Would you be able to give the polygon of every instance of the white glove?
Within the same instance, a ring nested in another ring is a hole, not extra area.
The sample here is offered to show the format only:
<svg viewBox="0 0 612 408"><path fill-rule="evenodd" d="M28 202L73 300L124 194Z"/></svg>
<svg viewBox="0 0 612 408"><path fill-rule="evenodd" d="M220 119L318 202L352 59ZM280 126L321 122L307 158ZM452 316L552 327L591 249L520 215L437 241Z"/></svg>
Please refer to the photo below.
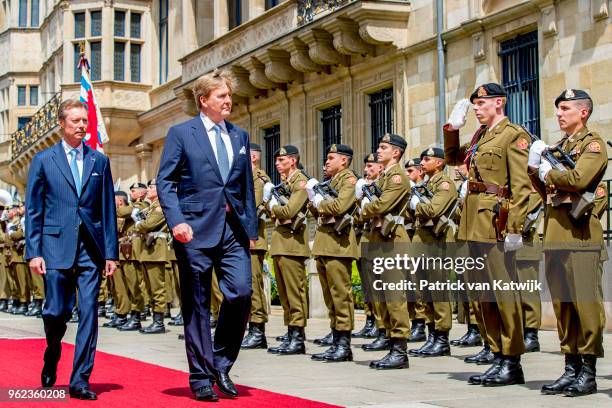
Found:
<svg viewBox="0 0 612 408"><path fill-rule="evenodd" d="M355 197L358 201L359 200L363 197L363 186L367 184L367 181L363 178L361 178L356 182L355 187Z"/></svg>
<svg viewBox="0 0 612 408"><path fill-rule="evenodd" d="M521 234L507 234L504 241L504 252L508 252L515 251L522 247L523 243Z"/></svg>
<svg viewBox="0 0 612 408"><path fill-rule="evenodd" d="M448 123L453 130L458 130L465 125L467 112L471 102L467 99L460 99L455 105L448 119Z"/></svg>
<svg viewBox="0 0 612 408"><path fill-rule="evenodd" d="M542 160L539 166L539 177L542 182L546 182L546 178L550 170L552 170L552 166L548 161L544 160L543 162Z"/></svg>
<svg viewBox="0 0 612 408"><path fill-rule="evenodd" d="M137 208L135 208L132 210L131 217L135 222L139 222L141 219L140 214L141 210Z"/></svg>
<svg viewBox="0 0 612 408"><path fill-rule="evenodd" d="M420 203L420 199L418 198L416 194L413 194L410 200L410 201L409 205L411 210L416 210L417 205Z"/></svg>
<svg viewBox="0 0 612 408"><path fill-rule="evenodd" d="M318 184L318 181L314 178L312 178L307 181L305 187L309 200L312 201L315 195L314 189L313 191L314 186Z"/></svg>
<svg viewBox="0 0 612 408"><path fill-rule="evenodd" d="M467 180L463 182L462 183L460 188L459 197L461 200L465 200L465 198L467 195L467 182L468 184Z"/></svg>
<svg viewBox="0 0 612 408"><path fill-rule="evenodd" d="M263 188L263 201L264 203L269 201L272 193L272 190L274 186L275 185L270 182L266 182Z"/></svg>
<svg viewBox="0 0 612 408"><path fill-rule="evenodd" d="M548 146L541 140L537 140L532 143L529 152L528 165L535 168L539 167L541 160L541 156L543 152Z"/></svg>
<svg viewBox="0 0 612 408"><path fill-rule="evenodd" d="M315 194L312 201L314 207L317 208L318 208L319 204L323 201L324 201L323 196L319 194Z"/></svg>
<svg viewBox="0 0 612 408"><path fill-rule="evenodd" d="M361 212L363 212L365 206L371 202L369 198L365 197L361 200Z"/></svg>
<svg viewBox="0 0 612 408"><path fill-rule="evenodd" d="M276 197L271 197L271 198L268 203L268 207L271 212L273 208L273 207L279 205L278 201L277 201Z"/></svg>

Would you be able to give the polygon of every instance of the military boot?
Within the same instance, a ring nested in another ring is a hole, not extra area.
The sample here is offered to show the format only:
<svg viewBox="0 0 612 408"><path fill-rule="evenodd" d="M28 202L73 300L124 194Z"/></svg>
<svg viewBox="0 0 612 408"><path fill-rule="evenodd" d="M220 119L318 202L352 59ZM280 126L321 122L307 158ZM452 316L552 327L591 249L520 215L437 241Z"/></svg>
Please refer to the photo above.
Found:
<svg viewBox="0 0 612 408"><path fill-rule="evenodd" d="M495 386L502 386L518 384L523 384L525 383L523 371L520 362L520 355L516 356L502 356L502 362L499 370L496 374L484 377L482 380L482 385L490 387Z"/></svg>
<svg viewBox="0 0 612 408"><path fill-rule="evenodd" d="M424 320L420 319L416 319L411 321L411 330L410 335L408 338L408 342L418 342L426 340L425 328L425 324Z"/></svg>
<svg viewBox="0 0 612 408"><path fill-rule="evenodd" d="M124 315L116 314L110 321L106 322L102 325L103 327L112 328L116 328L122 326L127 323L128 319L127 319L126 315Z"/></svg>
<svg viewBox="0 0 612 408"><path fill-rule="evenodd" d="M502 358L501 353L497 353L491 366L482 374L473 375L468 378L468 383L472 385L481 385L484 378L496 375L501 368Z"/></svg>
<svg viewBox="0 0 612 408"><path fill-rule="evenodd" d="M365 338L367 334L371 332L373 327L375 327L375 319L373 315L366 317L366 321L364 327L359 331L352 334L353 339L354 338Z"/></svg>
<svg viewBox="0 0 612 408"><path fill-rule="evenodd" d="M289 344L291 340L290 337L290 328L289 326L286 337L284 336L279 336L275 339L283 338L283 340L278 340L282 342L277 346L275 347L269 347L267 351L268 353L277 354L278 354L280 349L286 348Z"/></svg>
<svg viewBox="0 0 612 408"><path fill-rule="evenodd" d="M592 394L597 392L596 377L596 356L592 355L583 355L582 367L575 380L572 384L565 388L564 395L571 397L582 396Z"/></svg>
<svg viewBox="0 0 612 408"><path fill-rule="evenodd" d="M386 331L383 329L379 329L378 337L371 343L362 345L361 348L365 351L373 351L390 350L392 344L390 338L386 336Z"/></svg>
<svg viewBox="0 0 612 408"><path fill-rule="evenodd" d="M486 342L481 351L475 355L469 356L464 358L464 362L468 363L472 363L480 365L492 364L495 357L493 353L491 352L490 347Z"/></svg>
<svg viewBox="0 0 612 408"><path fill-rule="evenodd" d="M407 352L407 339L392 338L392 347L390 352L380 360L370 363L370 368L380 369L379 370L408 368L409 364Z"/></svg>
<svg viewBox="0 0 612 408"><path fill-rule="evenodd" d="M240 348L247 349L267 349L267 343L265 335L265 323L250 323L249 328L250 333L243 341Z"/></svg>
<svg viewBox="0 0 612 408"><path fill-rule="evenodd" d="M525 352L535 352L540 351L540 344L538 338L538 330L531 328L524 328L524 336Z"/></svg>
<svg viewBox="0 0 612 408"><path fill-rule="evenodd" d="M336 362L353 361L353 356L351 348L351 338L350 331L336 331L336 346L334 350L330 353L324 357L326 362Z"/></svg>
<svg viewBox="0 0 612 408"><path fill-rule="evenodd" d="M305 340L304 327L291 326L289 331L290 335L290 340L287 346L278 350L278 355L286 355L305 354Z"/></svg>
<svg viewBox="0 0 612 408"><path fill-rule="evenodd" d="M120 331L134 331L142 329L141 321L141 317L142 313L136 311L132 311L129 319L122 325L116 327Z"/></svg>
<svg viewBox="0 0 612 408"><path fill-rule="evenodd" d="M420 347L419 348L411 349L408 352L409 354L414 356L418 356L423 352L429 350L433 345L435 341L435 334L434 323L429 323L428 325L427 323L428 334L426 342Z"/></svg>
<svg viewBox="0 0 612 408"><path fill-rule="evenodd" d="M567 354L565 356L565 372L556 380L550 384L543 385L541 389L542 394L550 395L561 394L570 385L574 382L582 367L582 360L579 355Z"/></svg>
<svg viewBox="0 0 612 408"><path fill-rule="evenodd" d="M322 352L313 354L311 357L312 360L317 361L324 361L328 355L329 355L335 352L337 348L338 334L338 332L334 329L332 329L332 345L326 350Z"/></svg>
<svg viewBox="0 0 612 408"><path fill-rule="evenodd" d="M165 333L164 318L164 312L153 312L153 322L148 326L139 330L140 333L147 334L154 334Z"/></svg>
<svg viewBox="0 0 612 408"><path fill-rule="evenodd" d="M450 346L448 338L448 331L438 331L436 330L434 334L434 341L433 345L429 348L425 350L421 351L420 356L425 357L433 357L446 356L450 355Z"/></svg>
<svg viewBox="0 0 612 408"><path fill-rule="evenodd" d="M321 338L318 338L313 341L315 345L324 346L331 346L333 343L333 328L331 332L330 332L325 336Z"/></svg>

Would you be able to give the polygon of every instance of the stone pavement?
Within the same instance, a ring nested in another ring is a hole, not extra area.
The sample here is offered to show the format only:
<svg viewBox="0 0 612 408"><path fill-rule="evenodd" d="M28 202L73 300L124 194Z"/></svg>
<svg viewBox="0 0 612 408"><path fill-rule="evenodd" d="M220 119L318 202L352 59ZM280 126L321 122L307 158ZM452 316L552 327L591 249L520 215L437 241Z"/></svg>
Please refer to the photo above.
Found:
<svg viewBox="0 0 612 408"><path fill-rule="evenodd" d="M309 355L324 349L311 343L313 339L329 332L327 319L309 319L307 330L307 356L280 356L268 354L265 350L243 350L232 372L234 382L272 391L350 407L421 408L444 407L476 407L509 404L525 407L612 407L612 357L598 360L598 394L579 398L540 395L540 386L555 379L561 374L563 358L559 353L556 331L540 331L541 352L526 355L522 362L527 383L521 386L490 388L469 385L465 382L470 375L484 371L487 367L464 364L463 357L475 353L478 349L453 348L451 357L425 359L410 357L410 369L389 371L378 371L368 368L369 360L382 357L383 352L365 353L357 346L371 340L363 339L354 340L354 363L324 363L311 361ZM176 337L183 329L167 326L171 332L160 335L142 335L138 333L121 333L114 329L100 328L98 349L110 353L124 356L175 369L187 371L187 364L183 343ZM43 337L42 320L0 313L0 338ZM271 321L267 326L268 343L273 345L277 343L273 337L284 332L280 309L273 308ZM74 343L76 324L70 324L64 341ZM464 333L466 326L455 324L450 337L455 339ZM612 334L605 334L604 347L609 353L612 348ZM357 315L356 329L363 326L363 315Z"/></svg>

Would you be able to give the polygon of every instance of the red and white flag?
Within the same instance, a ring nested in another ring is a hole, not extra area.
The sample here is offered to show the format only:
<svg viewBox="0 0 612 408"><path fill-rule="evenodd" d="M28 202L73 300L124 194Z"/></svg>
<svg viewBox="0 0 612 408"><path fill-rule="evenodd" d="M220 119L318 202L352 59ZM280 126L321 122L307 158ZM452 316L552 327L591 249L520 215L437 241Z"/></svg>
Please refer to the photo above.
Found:
<svg viewBox="0 0 612 408"><path fill-rule="evenodd" d="M101 113L94 94L93 89L89 74L90 66L88 61L84 55L81 55L78 66L81 72L81 77L80 100L87 105L88 115L88 127L84 143L93 149L104 153L103 147L109 140Z"/></svg>

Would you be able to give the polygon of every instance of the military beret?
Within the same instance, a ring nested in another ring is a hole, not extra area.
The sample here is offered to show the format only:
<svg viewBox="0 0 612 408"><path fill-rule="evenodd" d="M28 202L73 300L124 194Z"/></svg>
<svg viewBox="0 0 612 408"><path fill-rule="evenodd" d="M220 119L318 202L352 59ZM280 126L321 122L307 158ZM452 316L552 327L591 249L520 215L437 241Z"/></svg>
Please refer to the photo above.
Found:
<svg viewBox="0 0 612 408"><path fill-rule="evenodd" d="M581 100L587 99L592 100L588 93L582 90L578 89L565 89L555 100L555 105L557 108L559 103L564 101Z"/></svg>
<svg viewBox="0 0 612 408"><path fill-rule="evenodd" d="M250 150L253 151L262 152L261 146L259 144L255 143L250 143L249 146Z"/></svg>
<svg viewBox="0 0 612 408"><path fill-rule="evenodd" d="M336 153L351 157L353 156L353 149L347 145L343 144L333 144L328 148L328 153Z"/></svg>
<svg viewBox="0 0 612 408"><path fill-rule="evenodd" d="M408 160L405 164L405 168L416 166L419 166L421 163L421 159L419 158L415 158Z"/></svg>
<svg viewBox="0 0 612 408"><path fill-rule="evenodd" d="M440 148L432 147L430 147L422 152L420 156L421 159L426 156L444 159L444 150Z"/></svg>
<svg viewBox="0 0 612 408"><path fill-rule="evenodd" d="M147 186L145 184L137 182L138 183L134 183L129 187L130 191L131 189L135 189L139 188L146 189Z"/></svg>
<svg viewBox="0 0 612 408"><path fill-rule="evenodd" d="M156 184L156 180L155 178L150 180L149 180L147 184L147 186L156 185L157 183Z"/></svg>
<svg viewBox="0 0 612 408"><path fill-rule="evenodd" d="M378 163L376 154L372 153L370 153L364 157L364 164L371 163Z"/></svg>
<svg viewBox="0 0 612 408"><path fill-rule="evenodd" d="M398 135L394 134L387 133L380 139L379 143L387 143L398 147L403 150L405 150L407 143L404 138Z"/></svg>
<svg viewBox="0 0 612 408"><path fill-rule="evenodd" d="M124 197L126 200L128 197L128 196L126 192L122 191L115 191L114 195L117 197Z"/></svg>
<svg viewBox="0 0 612 408"><path fill-rule="evenodd" d="M485 98L504 97L508 96L503 86L499 84L495 83L488 83L480 86L471 94L470 98L470 102L473 103L474 99L479 98Z"/></svg>
<svg viewBox="0 0 612 408"><path fill-rule="evenodd" d="M292 155L297 155L300 153L299 152L298 148L292 145L285 145L277 150L274 155L274 157Z"/></svg>

